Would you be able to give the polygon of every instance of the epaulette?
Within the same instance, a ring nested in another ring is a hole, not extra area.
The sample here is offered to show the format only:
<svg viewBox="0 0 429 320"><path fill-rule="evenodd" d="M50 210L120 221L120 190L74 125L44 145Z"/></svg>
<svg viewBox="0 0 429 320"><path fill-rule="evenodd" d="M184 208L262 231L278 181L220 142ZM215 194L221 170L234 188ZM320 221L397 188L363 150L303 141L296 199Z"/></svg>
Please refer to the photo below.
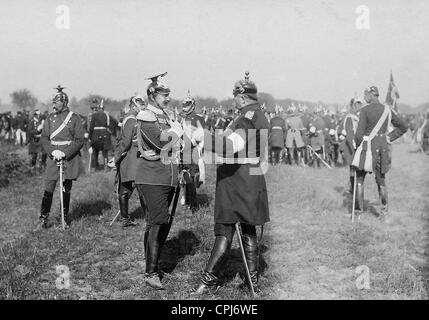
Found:
<svg viewBox="0 0 429 320"><path fill-rule="evenodd" d="M143 110L139 112L136 117L137 120L148 122L156 122L157 119L155 115L152 111L148 110Z"/></svg>

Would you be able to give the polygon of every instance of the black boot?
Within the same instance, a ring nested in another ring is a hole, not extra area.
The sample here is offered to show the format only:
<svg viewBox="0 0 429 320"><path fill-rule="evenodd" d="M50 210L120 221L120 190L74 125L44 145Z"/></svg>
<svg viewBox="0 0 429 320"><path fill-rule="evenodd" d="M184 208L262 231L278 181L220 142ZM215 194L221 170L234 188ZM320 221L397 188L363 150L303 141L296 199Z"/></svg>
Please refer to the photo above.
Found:
<svg viewBox="0 0 429 320"><path fill-rule="evenodd" d="M192 294L197 295L203 294L209 292L216 292L219 284L219 276L220 270L226 257L229 252L231 244L227 237L223 236L216 236L215 242L212 250L211 255L203 272L201 277L201 281L199 285Z"/></svg>
<svg viewBox="0 0 429 320"><path fill-rule="evenodd" d="M119 202L120 212L122 220L122 227L137 226L137 224L134 219L131 218L129 214L128 207L129 202L127 193L125 193L119 195Z"/></svg>
<svg viewBox="0 0 429 320"><path fill-rule="evenodd" d="M258 248L257 237L246 234L242 234L242 240L246 258L247 263L249 270L252 285L254 289L255 293L260 293L260 290L258 286L258 266L259 268L258 259ZM247 274L245 283L248 284Z"/></svg>
<svg viewBox="0 0 429 320"><path fill-rule="evenodd" d="M164 289L161 283L159 275L159 267L158 263L163 243L162 244L161 234L164 225L153 225L148 227L145 234L145 238L146 246L145 244L146 267L146 283L151 287L155 289L160 290Z"/></svg>
<svg viewBox="0 0 429 320"><path fill-rule="evenodd" d="M48 219L52 203L53 196L52 192L45 191L42 200L41 207L41 211L39 219L41 227L46 228L48 227Z"/></svg>
<svg viewBox="0 0 429 320"><path fill-rule="evenodd" d="M354 189L354 176L352 176L354 175L350 176L350 186L349 193L353 195Z"/></svg>
<svg viewBox="0 0 429 320"><path fill-rule="evenodd" d="M357 182L356 187L356 193L355 206L355 210L360 212L358 213L360 213L364 211L364 187L362 182Z"/></svg>
<svg viewBox="0 0 429 320"><path fill-rule="evenodd" d="M65 227L65 229L69 229L70 227L71 220L69 214L69 210L70 202L71 192L63 192L64 213Z"/></svg>
<svg viewBox="0 0 429 320"><path fill-rule="evenodd" d="M384 218L388 213L388 208L387 203L388 201L387 190L386 186L384 186L378 185L378 190L381 203L382 207L381 208L381 214Z"/></svg>

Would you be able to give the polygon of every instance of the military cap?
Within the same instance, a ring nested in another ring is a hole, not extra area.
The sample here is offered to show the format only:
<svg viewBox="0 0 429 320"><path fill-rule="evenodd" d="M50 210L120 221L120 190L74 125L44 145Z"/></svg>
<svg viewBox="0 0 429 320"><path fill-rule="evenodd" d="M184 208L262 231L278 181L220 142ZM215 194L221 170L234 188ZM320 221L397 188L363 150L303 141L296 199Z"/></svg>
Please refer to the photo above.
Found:
<svg viewBox="0 0 429 320"><path fill-rule="evenodd" d="M257 88L254 82L249 80L249 73L247 70L245 73L245 78L236 82L234 86L233 93L234 96L238 94L243 94L255 100L257 100Z"/></svg>

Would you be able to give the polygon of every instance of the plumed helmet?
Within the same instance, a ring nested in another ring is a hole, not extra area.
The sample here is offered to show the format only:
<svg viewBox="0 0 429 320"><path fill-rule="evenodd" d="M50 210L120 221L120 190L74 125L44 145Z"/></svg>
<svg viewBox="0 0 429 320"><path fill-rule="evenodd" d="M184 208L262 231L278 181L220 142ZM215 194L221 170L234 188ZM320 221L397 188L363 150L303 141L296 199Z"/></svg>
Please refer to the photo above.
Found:
<svg viewBox="0 0 429 320"><path fill-rule="evenodd" d="M52 102L58 102L58 101L62 102L64 106L67 106L68 104L68 97L66 93L62 91L66 88L65 87L61 87L59 84L55 89L57 90L56 94L53 97Z"/></svg>
<svg viewBox="0 0 429 320"><path fill-rule="evenodd" d="M148 97L152 96L157 93L164 94L168 94L170 93L170 89L167 84L159 80L160 77L164 77L168 73L166 72L163 73L152 77L146 78L146 80L150 80L152 81L147 88L147 95Z"/></svg>
<svg viewBox="0 0 429 320"><path fill-rule="evenodd" d="M185 115L188 115L194 111L196 106L196 102L194 98L190 96L190 92L188 89L188 96L184 99L183 99L181 104L182 108L182 112L181 113Z"/></svg>
<svg viewBox="0 0 429 320"><path fill-rule="evenodd" d="M254 82L249 80L249 71L247 71L246 70L244 79L237 81L234 86L233 93L234 96L238 94L243 94L249 97L254 100L257 100L257 88Z"/></svg>

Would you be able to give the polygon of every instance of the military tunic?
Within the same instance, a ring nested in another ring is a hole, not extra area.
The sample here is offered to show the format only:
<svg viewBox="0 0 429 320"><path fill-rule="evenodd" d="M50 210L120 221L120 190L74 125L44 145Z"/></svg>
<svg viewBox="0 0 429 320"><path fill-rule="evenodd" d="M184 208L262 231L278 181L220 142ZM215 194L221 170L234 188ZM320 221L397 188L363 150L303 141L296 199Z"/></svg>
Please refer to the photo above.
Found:
<svg viewBox="0 0 429 320"><path fill-rule="evenodd" d="M366 170L368 164L366 160L372 158L372 164L372 168L383 174L389 172L391 163L390 146L387 137L392 142L400 137L407 131L407 127L403 120L394 111L389 108L390 116L387 116L380 128L371 141L368 141L368 137L376 126L385 110L385 106L380 103L370 103L361 109L359 117L358 125L355 137L356 145L361 147L362 152L358 153L357 149L355 156L359 163L356 167L360 170L364 170L368 172L373 172ZM388 133L388 125L389 121L393 124L394 130ZM371 152L372 157L367 156L367 152Z"/></svg>
<svg viewBox="0 0 429 320"><path fill-rule="evenodd" d="M121 182L134 181L135 179L137 164L137 152L138 148L137 141L137 130L136 126L137 122L135 115L136 114L131 112L126 115L123 121L122 126L120 137L117 145L115 149L115 160L118 165L119 163L119 170Z"/></svg>
<svg viewBox="0 0 429 320"><path fill-rule="evenodd" d="M53 160L52 153L55 150L59 150L65 153L65 161L64 177L65 179L74 180L84 171L83 165L81 161L80 150L82 148L84 140L84 129L80 117L74 113L63 129L51 140L50 135L63 123L70 111L68 108L66 108L60 113L51 113L45 121L42 131L41 140L43 147L49 157L47 161L46 175L45 176L46 180L55 180L59 179L59 171L55 160Z"/></svg>
<svg viewBox="0 0 429 320"><path fill-rule="evenodd" d="M29 122L28 131L28 143L29 141L28 150L29 154L40 153L44 151L42 146L41 139L40 141L42 131L38 127L42 124L43 124L43 120L39 118L39 119L34 118Z"/></svg>
<svg viewBox="0 0 429 320"><path fill-rule="evenodd" d="M286 126L285 121L282 117L278 116L276 116L271 119L269 126L270 125L269 143L270 147L279 148L284 148L285 146L286 134Z"/></svg>
<svg viewBox="0 0 429 320"><path fill-rule="evenodd" d="M91 142L92 147L98 150L111 150L110 116L103 111L104 110L100 110L94 113L93 112L91 119L89 129L89 135Z"/></svg>
<svg viewBox="0 0 429 320"><path fill-rule="evenodd" d="M167 156L167 152L161 152L165 147L168 150L171 143L165 139L161 138L161 133L165 134L170 128L167 118L161 110L150 105L148 105L147 109L141 112L149 113L153 117L152 121L148 116L146 121L141 121L140 129L142 136L142 138L149 148L157 155L156 160L149 160L139 155L137 162L137 167L135 180L135 184L148 184L153 185L176 186L178 185L178 173L179 153L173 154L169 152L170 160L162 156Z"/></svg>
<svg viewBox="0 0 429 320"><path fill-rule="evenodd" d="M304 128L304 126L301 118L297 115L292 115L292 116L286 119L286 124L287 122L288 129L286 137L286 147L289 148L298 147L296 148L301 148L305 146L303 140L300 130Z"/></svg>
<svg viewBox="0 0 429 320"><path fill-rule="evenodd" d="M220 153L221 159L224 163L219 165L217 169L216 192L214 214L214 219L215 223L224 224L233 224L237 222L253 225L262 225L269 221L269 211L267 189L264 175L261 170L261 160L267 161L264 155L266 153L269 125L268 121L261 110L259 104L256 103L245 107L241 110L241 114L225 133L226 137L240 129L245 131L246 135L246 146L244 150L237 152L232 155L224 154ZM205 141L205 149L219 151L213 144L216 138L211 141ZM253 135L251 132L252 129L256 130Z"/></svg>

